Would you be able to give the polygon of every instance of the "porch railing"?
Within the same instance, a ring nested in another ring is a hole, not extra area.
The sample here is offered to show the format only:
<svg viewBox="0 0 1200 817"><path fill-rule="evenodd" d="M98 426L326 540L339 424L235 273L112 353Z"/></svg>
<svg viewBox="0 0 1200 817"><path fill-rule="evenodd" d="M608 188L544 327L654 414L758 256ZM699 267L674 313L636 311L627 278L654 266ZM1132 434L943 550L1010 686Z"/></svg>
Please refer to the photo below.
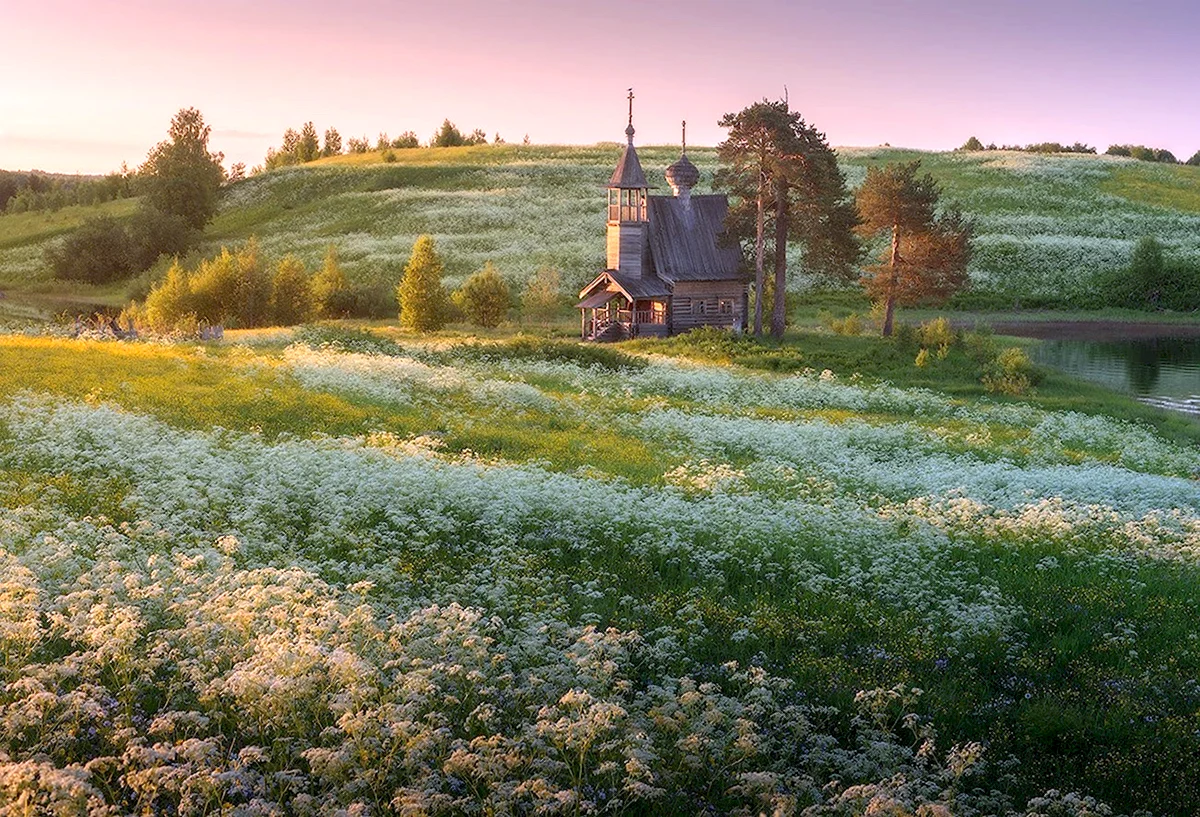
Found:
<svg viewBox="0 0 1200 817"><path fill-rule="evenodd" d="M638 324L665 324L666 320L666 315L664 311L644 310L637 310L635 314L635 322Z"/></svg>

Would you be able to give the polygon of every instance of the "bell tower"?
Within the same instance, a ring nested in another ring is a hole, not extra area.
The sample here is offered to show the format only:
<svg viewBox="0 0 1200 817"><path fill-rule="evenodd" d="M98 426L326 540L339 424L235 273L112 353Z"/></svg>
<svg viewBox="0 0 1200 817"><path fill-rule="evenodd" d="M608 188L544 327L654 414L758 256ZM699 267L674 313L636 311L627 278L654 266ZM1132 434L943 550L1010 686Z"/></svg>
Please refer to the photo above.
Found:
<svg viewBox="0 0 1200 817"><path fill-rule="evenodd" d="M608 184L607 251L607 268L636 277L642 277L648 237L648 221L647 204L648 184L633 144L634 130L632 120L633 92L629 89L629 121L625 131L627 142L617 166Z"/></svg>

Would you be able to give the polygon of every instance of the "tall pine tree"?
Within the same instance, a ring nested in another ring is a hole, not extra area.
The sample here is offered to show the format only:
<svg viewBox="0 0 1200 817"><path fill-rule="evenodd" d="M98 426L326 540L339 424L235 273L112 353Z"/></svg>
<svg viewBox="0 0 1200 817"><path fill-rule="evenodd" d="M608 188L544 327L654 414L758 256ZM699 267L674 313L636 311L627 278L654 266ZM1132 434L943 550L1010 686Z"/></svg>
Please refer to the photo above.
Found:
<svg viewBox="0 0 1200 817"><path fill-rule="evenodd" d="M918 175L920 161L868 167L866 179L856 195L861 224L858 231L870 237L890 230L890 246L884 253L885 263L868 268L864 283L868 295L883 307L882 335L892 335L895 306L944 300L967 283L966 267L970 256L971 225L955 207L938 214L940 187L930 174Z"/></svg>
<svg viewBox="0 0 1200 817"><path fill-rule="evenodd" d="M722 118L719 124L729 129L728 138L718 146L718 155L724 166L717 175L717 185L728 189L736 196L727 221L727 234L742 241L754 236L755 294L754 334L761 334L765 283L766 233L769 225L773 234L774 301L771 324L772 335L782 337L786 320L785 300L788 244L794 240L800 244L806 270L817 275L842 279L850 278L860 250L852 232L858 218L834 153L823 134L808 124L783 101L762 101Z"/></svg>

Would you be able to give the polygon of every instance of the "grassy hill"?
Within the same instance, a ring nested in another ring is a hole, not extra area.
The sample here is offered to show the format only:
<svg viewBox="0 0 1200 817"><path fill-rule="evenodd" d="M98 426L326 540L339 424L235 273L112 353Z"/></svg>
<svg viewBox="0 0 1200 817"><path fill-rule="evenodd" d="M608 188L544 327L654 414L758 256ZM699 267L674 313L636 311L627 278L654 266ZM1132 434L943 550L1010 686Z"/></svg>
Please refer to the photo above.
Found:
<svg viewBox="0 0 1200 817"><path fill-rule="evenodd" d="M258 235L268 253L294 252L316 267L327 245L336 244L351 276L395 279L418 233L434 234L446 258L449 282L455 283L491 259L512 280L521 281L541 264L559 265L571 283L583 282L603 266L603 188L620 152L617 144L586 147L522 146L514 145L393 151L394 161L385 163L379 153L341 156L253 177L232 186L205 236L204 253ZM1011 152L933 153L887 148L847 148L839 151L850 184L859 184L869 164L919 159L979 226L971 271L975 289L999 303L1080 302L1098 273L1124 266L1133 243L1142 236L1155 235L1173 256L1200 264L1200 167L1159 165L1108 156L1027 154ZM51 281L42 259L45 245L92 213L126 214L135 203L125 200L97 207L0 217L0 291L117 302L125 296L120 288L92 291ZM660 173L677 155L677 147L639 147L642 163L661 194L669 192ZM716 162L714 149L694 148L688 153L703 173L699 192L708 192Z"/></svg>

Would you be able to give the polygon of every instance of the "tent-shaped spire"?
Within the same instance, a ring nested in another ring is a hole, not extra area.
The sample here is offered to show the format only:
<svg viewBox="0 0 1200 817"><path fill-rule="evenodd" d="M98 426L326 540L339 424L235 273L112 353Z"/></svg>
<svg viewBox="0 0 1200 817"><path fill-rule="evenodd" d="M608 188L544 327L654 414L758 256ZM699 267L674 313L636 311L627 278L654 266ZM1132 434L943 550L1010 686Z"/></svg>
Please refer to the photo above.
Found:
<svg viewBox="0 0 1200 817"><path fill-rule="evenodd" d="M626 130L627 142L617 166L607 186L610 189L648 188L648 183L633 144L633 137L635 132L632 122L632 104L634 97L631 88L629 94L629 121Z"/></svg>

